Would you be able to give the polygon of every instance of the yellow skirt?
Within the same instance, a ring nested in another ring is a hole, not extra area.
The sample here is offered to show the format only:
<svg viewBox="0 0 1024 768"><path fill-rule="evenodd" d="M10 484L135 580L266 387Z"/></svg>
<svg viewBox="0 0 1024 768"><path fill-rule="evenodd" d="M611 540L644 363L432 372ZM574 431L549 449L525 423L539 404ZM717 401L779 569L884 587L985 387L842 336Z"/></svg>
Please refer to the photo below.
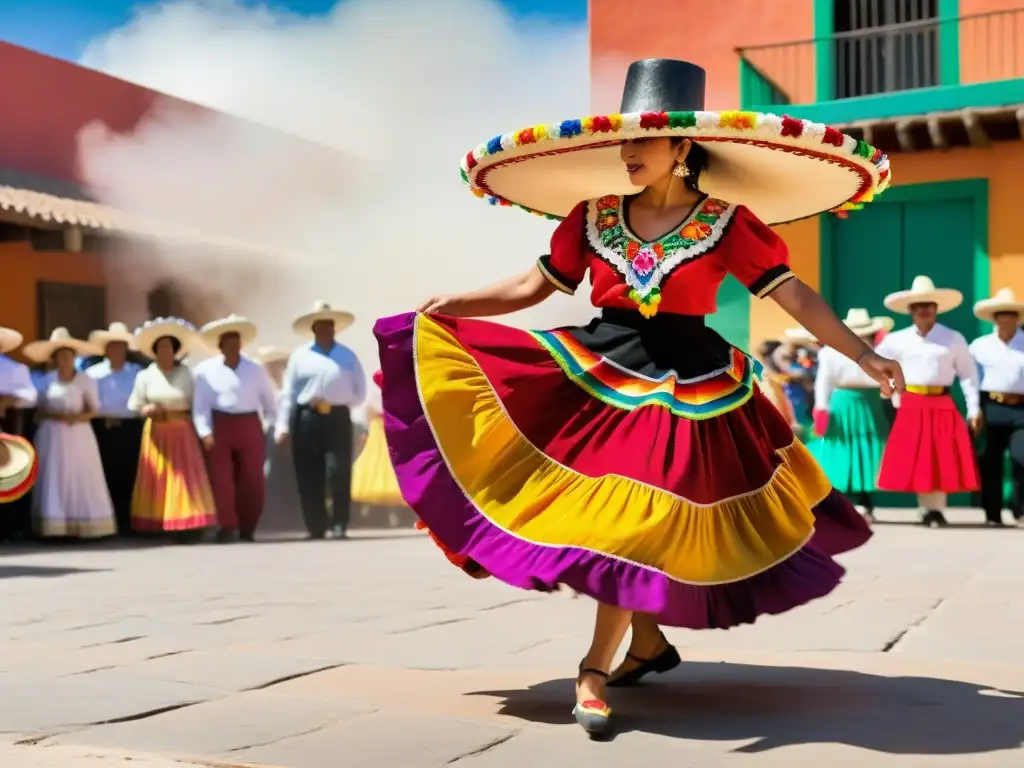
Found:
<svg viewBox="0 0 1024 768"><path fill-rule="evenodd" d="M405 505L391 461L385 436L382 419L378 416L369 421L366 444L353 466L352 498L355 502L379 506L396 506Z"/></svg>
<svg viewBox="0 0 1024 768"><path fill-rule="evenodd" d="M161 421L147 420L144 429L139 468L132 501L132 526L135 530L148 532L163 531L180 531L207 527L216 524L215 506L202 449L190 420L184 417Z"/></svg>

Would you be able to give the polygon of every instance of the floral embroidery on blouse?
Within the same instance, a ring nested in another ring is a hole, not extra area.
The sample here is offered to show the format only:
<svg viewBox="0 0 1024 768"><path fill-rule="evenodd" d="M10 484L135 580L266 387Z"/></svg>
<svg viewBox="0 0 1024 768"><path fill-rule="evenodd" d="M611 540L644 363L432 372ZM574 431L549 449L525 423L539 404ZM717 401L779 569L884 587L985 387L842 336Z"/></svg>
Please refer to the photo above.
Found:
<svg viewBox="0 0 1024 768"><path fill-rule="evenodd" d="M629 290L629 298L638 305L639 310L646 318L656 314L661 298L660 284L681 264L710 252L721 239L737 206L712 198L707 198L675 229L653 242L643 241L629 230L624 213L625 200L622 196L608 195L587 203L587 238L595 253L624 277Z"/></svg>

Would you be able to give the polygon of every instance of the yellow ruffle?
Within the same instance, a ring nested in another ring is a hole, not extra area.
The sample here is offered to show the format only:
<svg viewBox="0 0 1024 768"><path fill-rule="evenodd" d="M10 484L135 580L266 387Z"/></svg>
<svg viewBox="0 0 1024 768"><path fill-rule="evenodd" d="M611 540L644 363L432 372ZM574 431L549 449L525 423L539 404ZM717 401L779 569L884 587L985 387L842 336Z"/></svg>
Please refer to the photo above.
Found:
<svg viewBox="0 0 1024 768"><path fill-rule="evenodd" d="M814 521L812 508L831 491L830 483L804 446L799 441L778 452L782 461L769 483L758 491L702 506L656 487L616 475L588 477L559 464L530 443L511 422L481 368L450 332L423 313L416 317L416 365L421 401L448 470L480 512L493 524L518 537L539 545L582 548L653 568L681 582L706 586L746 579L788 558L812 537Z"/></svg>
<svg viewBox="0 0 1024 768"><path fill-rule="evenodd" d="M367 439L363 449L353 466L352 489L352 498L354 502L383 506L398 506L404 503L390 458L381 417L376 417L369 422Z"/></svg>

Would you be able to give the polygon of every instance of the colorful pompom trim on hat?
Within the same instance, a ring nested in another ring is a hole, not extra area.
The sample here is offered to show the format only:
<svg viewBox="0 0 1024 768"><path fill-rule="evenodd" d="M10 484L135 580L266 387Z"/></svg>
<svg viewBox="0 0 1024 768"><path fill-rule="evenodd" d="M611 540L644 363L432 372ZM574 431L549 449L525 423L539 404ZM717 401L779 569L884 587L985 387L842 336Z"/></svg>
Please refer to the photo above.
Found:
<svg viewBox="0 0 1024 768"><path fill-rule="evenodd" d="M703 131L719 131L714 138L728 141L731 134L750 143L759 140L771 142L781 138L801 140L801 147L812 148L817 144L830 155L857 157L868 161L876 168L878 183L867 184L850 200L830 210L843 218L850 210L857 210L891 185L891 176L888 157L880 150L837 129L823 124L789 116L746 111L679 111L603 115L539 125L496 136L466 154L461 163L461 177L472 193L493 205L516 207L547 219L560 220L564 217L532 209L496 195L486 188L477 184L471 174L481 160L514 148L583 136L607 135L607 142L643 137L646 130L660 135L688 135ZM785 144L776 144L772 148L785 149ZM671 129L679 129L677 134L671 133Z"/></svg>

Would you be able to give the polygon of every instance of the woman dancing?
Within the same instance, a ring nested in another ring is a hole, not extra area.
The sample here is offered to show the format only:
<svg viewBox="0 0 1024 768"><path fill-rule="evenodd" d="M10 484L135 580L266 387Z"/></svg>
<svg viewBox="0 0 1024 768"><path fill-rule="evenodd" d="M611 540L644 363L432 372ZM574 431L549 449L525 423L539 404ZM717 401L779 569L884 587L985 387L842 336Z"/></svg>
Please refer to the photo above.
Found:
<svg viewBox="0 0 1024 768"><path fill-rule="evenodd" d="M758 365L704 324L724 276L731 272L757 297L770 297L829 346L853 360L887 392L904 386L900 366L875 354L789 267L786 245L768 226L867 201L888 184L888 161L879 151L820 124L747 112L702 113L705 72L690 62L646 59L629 67L620 114L539 126L497 137L466 155L463 178L478 195L562 219L552 237L550 253L524 272L478 292L429 298L416 312L383 318L375 326L382 364L385 425L390 452L404 497L448 554L474 575L488 574L522 589L552 590L562 583L598 601L593 640L578 670L575 718L592 735L609 730L606 686L634 684L648 672L663 672L681 663L658 625L696 629L727 628L790 609L833 591L844 572L831 556L865 543L871 531L847 499L838 493L755 382ZM535 305L559 290L572 294L590 272L592 303L602 311L588 326L529 332L469 318L501 315ZM614 657L630 624L633 630L626 659L613 671Z"/></svg>

